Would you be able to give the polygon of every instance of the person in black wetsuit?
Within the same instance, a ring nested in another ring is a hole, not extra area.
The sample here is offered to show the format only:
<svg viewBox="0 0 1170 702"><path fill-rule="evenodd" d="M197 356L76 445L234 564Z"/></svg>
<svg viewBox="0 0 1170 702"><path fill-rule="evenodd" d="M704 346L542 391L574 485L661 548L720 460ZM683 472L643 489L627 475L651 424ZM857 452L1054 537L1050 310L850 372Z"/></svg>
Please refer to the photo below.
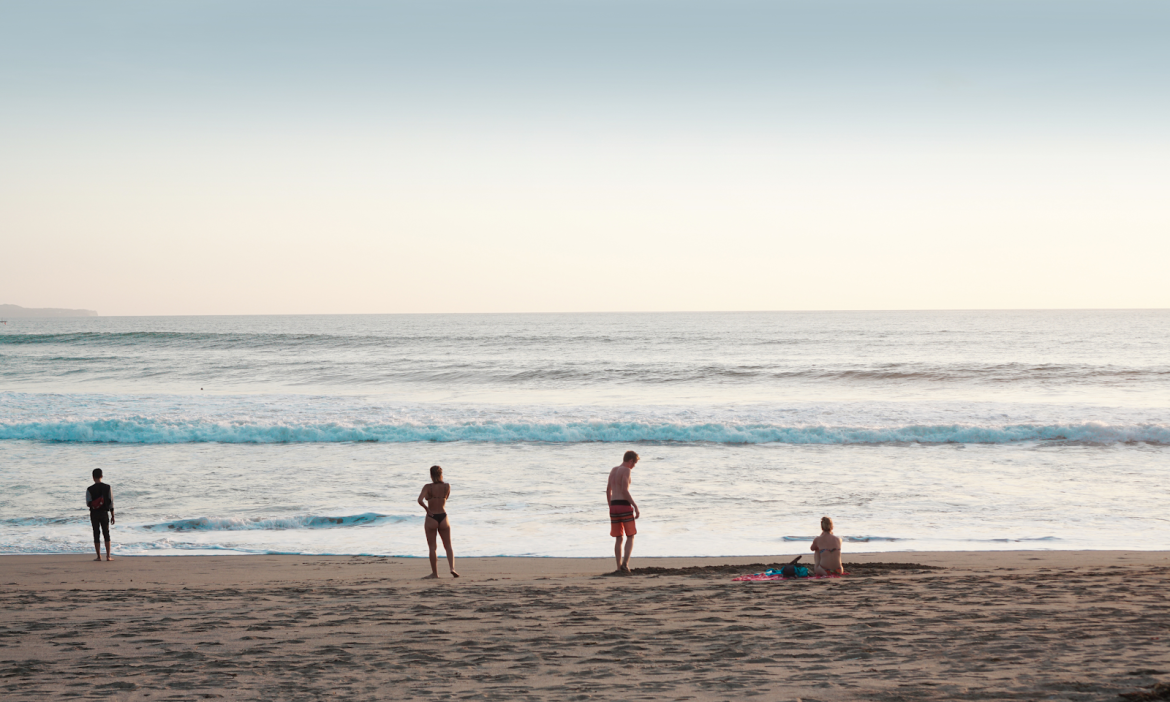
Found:
<svg viewBox="0 0 1170 702"><path fill-rule="evenodd" d="M86 505L90 511L90 519L93 531L96 556L95 561L102 561L99 537L104 536L107 562L112 560L111 551L110 525L115 523L114 506L111 486L102 482L103 473L101 469L94 469L92 473L94 484L87 489L85 499Z"/></svg>

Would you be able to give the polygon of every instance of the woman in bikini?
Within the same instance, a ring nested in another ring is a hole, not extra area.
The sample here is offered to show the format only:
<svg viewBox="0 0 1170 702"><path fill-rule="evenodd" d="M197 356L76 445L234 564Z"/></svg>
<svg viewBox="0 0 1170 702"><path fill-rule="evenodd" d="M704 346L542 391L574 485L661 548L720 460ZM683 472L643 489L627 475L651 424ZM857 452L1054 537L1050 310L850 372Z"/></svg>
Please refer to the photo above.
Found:
<svg viewBox="0 0 1170 702"><path fill-rule="evenodd" d="M445 510L445 504L451 493L451 484L443 482L441 466L435 465L430 468L431 482L423 487L417 501L427 512L424 523L425 532L429 548L429 556L432 573L427 578L438 579L437 564L437 551L436 536L441 536L449 565L451 574L455 578L460 577L454 569L454 558L450 534L450 523Z"/></svg>
<svg viewBox="0 0 1170 702"><path fill-rule="evenodd" d="M841 557L841 539L832 534L833 528L832 519L823 516L821 522L822 533L814 539L810 549L814 552L815 575L821 576L832 575L839 575L843 573L843 567Z"/></svg>

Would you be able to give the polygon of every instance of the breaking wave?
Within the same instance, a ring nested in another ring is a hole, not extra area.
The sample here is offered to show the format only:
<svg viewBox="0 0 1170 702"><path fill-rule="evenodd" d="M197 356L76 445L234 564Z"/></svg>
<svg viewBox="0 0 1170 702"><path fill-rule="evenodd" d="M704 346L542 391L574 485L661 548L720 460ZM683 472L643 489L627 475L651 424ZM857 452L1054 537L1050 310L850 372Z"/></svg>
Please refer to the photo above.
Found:
<svg viewBox="0 0 1170 702"><path fill-rule="evenodd" d="M387 515L372 513L364 513L356 515L335 517L331 516L302 515L289 517L253 518L213 518L203 517L177 520L137 527L142 530L160 532L217 531L311 529L350 527L406 521L412 517Z"/></svg>
<svg viewBox="0 0 1170 702"><path fill-rule="evenodd" d="M299 424L276 424L166 420L139 417L119 419L0 423L0 440L25 440L58 442L144 444L229 443L237 444L372 442L586 443L591 442L618 443L657 442L735 444L999 444L1025 442L1061 442L1090 444L1141 443L1170 445L1170 426L1163 424L1109 424L1094 422L1054 424L1024 423L997 425L957 424L918 424L891 426L782 425L755 423L698 423L617 421L543 422L512 422L492 421L428 424L400 423L374 424L311 423Z"/></svg>
<svg viewBox="0 0 1170 702"><path fill-rule="evenodd" d="M905 539L894 537L870 536L847 536L840 537L847 543L893 542L906 540ZM815 540L815 536L810 535L808 536L783 536L781 540L785 542L811 542Z"/></svg>

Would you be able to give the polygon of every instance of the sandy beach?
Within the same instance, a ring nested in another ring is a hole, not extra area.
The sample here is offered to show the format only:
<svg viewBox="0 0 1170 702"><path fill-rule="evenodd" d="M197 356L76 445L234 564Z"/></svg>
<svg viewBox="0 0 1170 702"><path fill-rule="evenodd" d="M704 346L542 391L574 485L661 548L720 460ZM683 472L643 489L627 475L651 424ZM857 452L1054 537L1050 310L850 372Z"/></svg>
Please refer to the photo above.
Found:
<svg viewBox="0 0 1170 702"><path fill-rule="evenodd" d="M731 582L733 576L785 558L635 559L636 575L614 576L608 559L487 558L459 560L462 579L421 580L428 570L424 559L280 556L116 558L112 563L93 563L90 556L0 556L0 689L5 699L92 697L123 700L250 699L732 700L751 696L769 700L923 699L1104 700L1170 680L1170 553L1164 552L1017 552L893 553L846 557L849 578L792 582Z"/></svg>

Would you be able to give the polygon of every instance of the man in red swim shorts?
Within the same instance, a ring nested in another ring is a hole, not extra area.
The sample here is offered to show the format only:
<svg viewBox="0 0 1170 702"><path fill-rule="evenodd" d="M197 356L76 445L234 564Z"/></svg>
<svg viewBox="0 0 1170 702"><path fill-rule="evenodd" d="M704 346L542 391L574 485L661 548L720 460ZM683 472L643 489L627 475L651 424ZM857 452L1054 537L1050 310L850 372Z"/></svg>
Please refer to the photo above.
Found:
<svg viewBox="0 0 1170 702"><path fill-rule="evenodd" d="M611 521L611 536L615 537L615 559L618 571L630 573L629 561L633 546L634 536L637 532L635 520L640 517L640 511L629 491L632 470L640 458L634 451L627 451L624 455L622 464L613 468L610 473L606 492ZM626 539L623 558L623 534Z"/></svg>

